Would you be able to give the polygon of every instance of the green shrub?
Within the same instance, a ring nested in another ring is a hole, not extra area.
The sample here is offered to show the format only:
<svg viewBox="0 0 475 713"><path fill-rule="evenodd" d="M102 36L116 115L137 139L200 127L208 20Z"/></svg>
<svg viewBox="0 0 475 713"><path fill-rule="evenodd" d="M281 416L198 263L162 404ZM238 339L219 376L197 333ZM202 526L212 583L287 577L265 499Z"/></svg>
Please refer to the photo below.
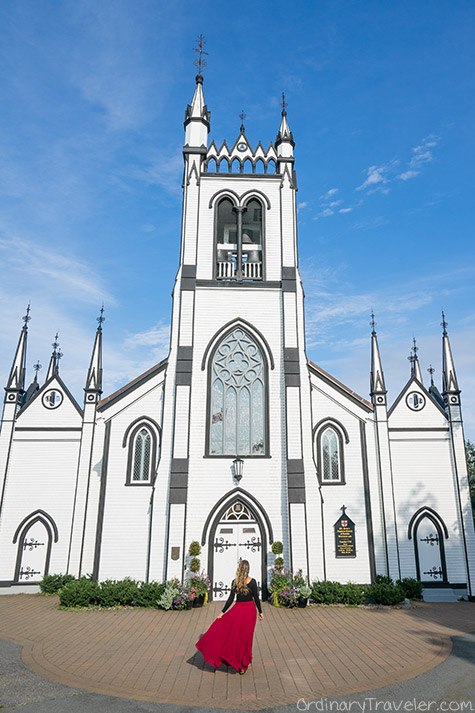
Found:
<svg viewBox="0 0 475 713"><path fill-rule="evenodd" d="M199 543L200 542L194 541L190 543L190 544L188 552L191 557L197 557L201 552L201 547Z"/></svg>
<svg viewBox="0 0 475 713"><path fill-rule="evenodd" d="M284 563L284 559L281 557L279 556L275 558L274 565L276 567L283 567Z"/></svg>
<svg viewBox="0 0 475 713"><path fill-rule="evenodd" d="M369 585L362 585L349 582L349 583L342 585L341 599L341 603L352 606L359 605L363 604L367 596L367 592Z"/></svg>
<svg viewBox="0 0 475 713"><path fill-rule="evenodd" d="M136 606L143 607L157 607L159 599L160 599L165 589L165 583L149 582L150 583L141 582L137 589L136 602Z"/></svg>
<svg viewBox="0 0 475 713"><path fill-rule="evenodd" d="M60 602L61 606L66 607L85 607L97 604L100 594L100 586L89 578L84 578L86 577L71 581L64 585L59 592Z"/></svg>
<svg viewBox="0 0 475 713"><path fill-rule="evenodd" d="M398 584L391 581L391 583L384 581L380 582L376 582L367 589L367 602L385 605L394 605L403 601L405 597L405 593L402 587Z"/></svg>
<svg viewBox="0 0 475 713"><path fill-rule="evenodd" d="M62 588L67 583L75 580L75 576L67 574L63 575L59 574L57 575L46 575L40 583L40 588L43 593L50 594L55 594L59 592Z"/></svg>
<svg viewBox="0 0 475 713"><path fill-rule="evenodd" d="M403 590L406 598L411 599L422 599L423 586L422 582L414 578L409 578L407 577L397 581L397 583Z"/></svg>
<svg viewBox="0 0 475 713"><path fill-rule="evenodd" d="M124 606L128 606L135 605L138 593L138 583L128 577L123 580L116 581L114 580L107 580L101 583L98 598L98 604L103 607Z"/></svg>
<svg viewBox="0 0 475 713"><path fill-rule="evenodd" d="M312 598L316 603L333 604L341 603L343 595L342 591L344 586L338 582L325 580L323 581L316 581L312 583Z"/></svg>
<svg viewBox="0 0 475 713"><path fill-rule="evenodd" d="M271 549L273 554L277 555L281 555L283 551L283 546L282 542L278 541L274 541L272 544Z"/></svg>
<svg viewBox="0 0 475 713"><path fill-rule="evenodd" d="M190 561L189 566L190 571L194 573L195 573L199 572L201 565L200 561L197 557L193 557Z"/></svg>
<svg viewBox="0 0 475 713"><path fill-rule="evenodd" d="M389 585L393 584L393 582L392 578L386 575L384 575L378 574L380 575L376 575L375 582L375 583L380 584L389 584Z"/></svg>
<svg viewBox="0 0 475 713"><path fill-rule="evenodd" d="M306 584L306 580L303 576L302 569L299 569L293 576L293 586L297 588L298 589Z"/></svg>

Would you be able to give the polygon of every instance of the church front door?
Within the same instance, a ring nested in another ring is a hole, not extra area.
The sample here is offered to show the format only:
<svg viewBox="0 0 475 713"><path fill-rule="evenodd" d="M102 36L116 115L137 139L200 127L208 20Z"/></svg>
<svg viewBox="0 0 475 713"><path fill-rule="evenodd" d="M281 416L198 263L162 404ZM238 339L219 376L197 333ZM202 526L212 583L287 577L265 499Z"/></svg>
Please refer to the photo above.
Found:
<svg viewBox="0 0 475 713"><path fill-rule="evenodd" d="M226 512L219 522L216 528L212 549L213 565L212 598L216 600L225 600L229 595L238 564L241 559L248 560L250 565L250 575L256 579L260 592L262 576L262 538L259 525L245 504L237 500Z"/></svg>
<svg viewBox="0 0 475 713"><path fill-rule="evenodd" d="M416 541L418 561L418 578L423 582L441 582L446 579L443 555L442 549L443 545L441 541L442 534L431 518L425 517L418 523L416 535Z"/></svg>

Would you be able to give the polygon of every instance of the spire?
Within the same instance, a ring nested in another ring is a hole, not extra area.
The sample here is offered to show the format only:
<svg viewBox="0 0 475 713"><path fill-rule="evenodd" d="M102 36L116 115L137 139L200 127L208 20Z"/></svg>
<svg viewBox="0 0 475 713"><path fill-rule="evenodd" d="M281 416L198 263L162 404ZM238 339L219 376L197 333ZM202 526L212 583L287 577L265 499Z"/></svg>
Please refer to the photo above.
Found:
<svg viewBox="0 0 475 713"><path fill-rule="evenodd" d="M427 370L430 375L431 383L429 388L429 392L436 400L443 408L444 406L444 402L442 397L439 391L434 382L434 378L433 377L435 370L431 364Z"/></svg>
<svg viewBox="0 0 475 713"><path fill-rule="evenodd" d="M381 363L381 360L377 335L375 328L376 325L373 312L372 311L370 325L372 329L371 335L372 337L371 362L370 389L370 393L373 403L379 405L384 405L386 402L386 395L387 391L385 385L384 376Z"/></svg>
<svg viewBox="0 0 475 713"><path fill-rule="evenodd" d="M105 320L104 316L104 307L103 305L97 318L98 326L96 332L94 344L87 376L85 389L87 402L97 401L97 397L102 391L102 325Z"/></svg>
<svg viewBox="0 0 475 713"><path fill-rule="evenodd" d="M63 355L59 347L59 343L58 340L60 334L56 333L53 344L52 342L53 350L50 360L46 377L46 381L59 373L59 362Z"/></svg>
<svg viewBox="0 0 475 713"><path fill-rule="evenodd" d="M21 330L19 339L12 366L6 388L7 391L16 391L20 398L24 391L26 367L27 345L28 327L28 323L31 319L30 314L30 304L28 304L25 316L22 319L24 324ZM8 400L14 401L14 397Z"/></svg>
<svg viewBox="0 0 475 713"><path fill-rule="evenodd" d="M281 122L278 134L276 140L276 147L277 147L284 142L290 144L293 150L295 144L293 138L292 132L290 130L287 119L287 113L286 108L288 105L285 99L285 94L283 91L282 95L281 108L282 106L281 118Z"/></svg>
<svg viewBox="0 0 475 713"><path fill-rule="evenodd" d="M205 42L203 35L200 34L197 41L198 47L193 50L198 53L198 58L194 61L198 71L196 78L196 85L191 104L186 107L184 124L186 132L185 144L188 146L201 146L207 144L207 136L209 129L210 115L207 109L205 102L203 90L203 68L207 65L203 55L209 55L203 50ZM198 125L193 128L194 122Z"/></svg>
<svg viewBox="0 0 475 713"><path fill-rule="evenodd" d="M442 321L441 326L443 327L442 340L443 353L442 358L442 394L445 398L447 394L457 396L460 394L455 369L447 328L448 325L446 321L444 312L442 310Z"/></svg>
<svg viewBox="0 0 475 713"><path fill-rule="evenodd" d="M415 337L413 337L413 346L411 349L411 353L408 358L411 364L411 377L415 377L423 385L422 375L419 360L417 354L419 350L417 346Z"/></svg>

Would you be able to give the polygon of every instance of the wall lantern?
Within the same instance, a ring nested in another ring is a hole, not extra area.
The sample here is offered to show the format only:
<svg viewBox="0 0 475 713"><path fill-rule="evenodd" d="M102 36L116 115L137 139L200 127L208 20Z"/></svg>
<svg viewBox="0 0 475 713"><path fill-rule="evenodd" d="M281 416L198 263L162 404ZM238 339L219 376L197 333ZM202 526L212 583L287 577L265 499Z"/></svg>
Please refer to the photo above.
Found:
<svg viewBox="0 0 475 713"><path fill-rule="evenodd" d="M242 478L243 474L243 470L244 462L238 455L233 461L234 476L235 480L239 483Z"/></svg>

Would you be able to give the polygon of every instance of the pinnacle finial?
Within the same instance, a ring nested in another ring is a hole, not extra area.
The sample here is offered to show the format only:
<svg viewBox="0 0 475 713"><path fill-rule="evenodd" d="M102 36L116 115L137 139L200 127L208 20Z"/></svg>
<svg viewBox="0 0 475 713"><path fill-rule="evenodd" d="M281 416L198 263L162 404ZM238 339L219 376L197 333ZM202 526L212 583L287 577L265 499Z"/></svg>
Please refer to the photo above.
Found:
<svg viewBox="0 0 475 713"><path fill-rule="evenodd" d="M26 327L28 323L31 319L30 314L30 303L28 303L26 311L26 313L22 318L23 321L25 326Z"/></svg>
<svg viewBox="0 0 475 713"><path fill-rule="evenodd" d="M282 108L282 116L286 116L287 112L286 113L286 108L288 105L288 104L285 99L285 94L286 93L282 92L282 98L280 104Z"/></svg>
<svg viewBox="0 0 475 713"><path fill-rule="evenodd" d="M446 336L447 334L447 328L448 324L445 319L445 314L443 309L442 311L442 320L441 325L443 328L443 335Z"/></svg>
<svg viewBox="0 0 475 713"><path fill-rule="evenodd" d="M414 358L417 359L417 353L419 350L416 343L416 339L417 338L413 337L413 344L412 351L414 355Z"/></svg>
<svg viewBox="0 0 475 713"><path fill-rule="evenodd" d="M54 342L52 343L53 351L54 349L55 353L59 346L58 337L59 339L59 334L57 331L54 338Z"/></svg>
<svg viewBox="0 0 475 713"><path fill-rule="evenodd" d="M431 366L433 365L431 363L429 367L427 370L429 372L431 380L431 386L434 386L434 382L433 375L435 373L435 369Z"/></svg>
<svg viewBox="0 0 475 713"><path fill-rule="evenodd" d="M204 46L206 42L202 34L200 34L197 39L197 47L193 48L198 55L194 62L195 67L196 67L198 72L197 81L199 77L202 81L202 72L207 63L203 55L208 56L209 53L204 50Z"/></svg>
<svg viewBox="0 0 475 713"><path fill-rule="evenodd" d="M98 323L98 329L102 329L102 325L105 320L104 313L104 304L102 304L102 307L101 307L99 316L95 319Z"/></svg>
<svg viewBox="0 0 475 713"><path fill-rule="evenodd" d="M240 132L243 133L245 132L244 120L246 119L246 115L243 109L239 115L239 117L241 120Z"/></svg>
<svg viewBox="0 0 475 713"><path fill-rule="evenodd" d="M369 323L372 329L372 334L373 336L377 334L376 333L375 326L376 328L375 316L373 310L371 312L371 319L370 323Z"/></svg>

